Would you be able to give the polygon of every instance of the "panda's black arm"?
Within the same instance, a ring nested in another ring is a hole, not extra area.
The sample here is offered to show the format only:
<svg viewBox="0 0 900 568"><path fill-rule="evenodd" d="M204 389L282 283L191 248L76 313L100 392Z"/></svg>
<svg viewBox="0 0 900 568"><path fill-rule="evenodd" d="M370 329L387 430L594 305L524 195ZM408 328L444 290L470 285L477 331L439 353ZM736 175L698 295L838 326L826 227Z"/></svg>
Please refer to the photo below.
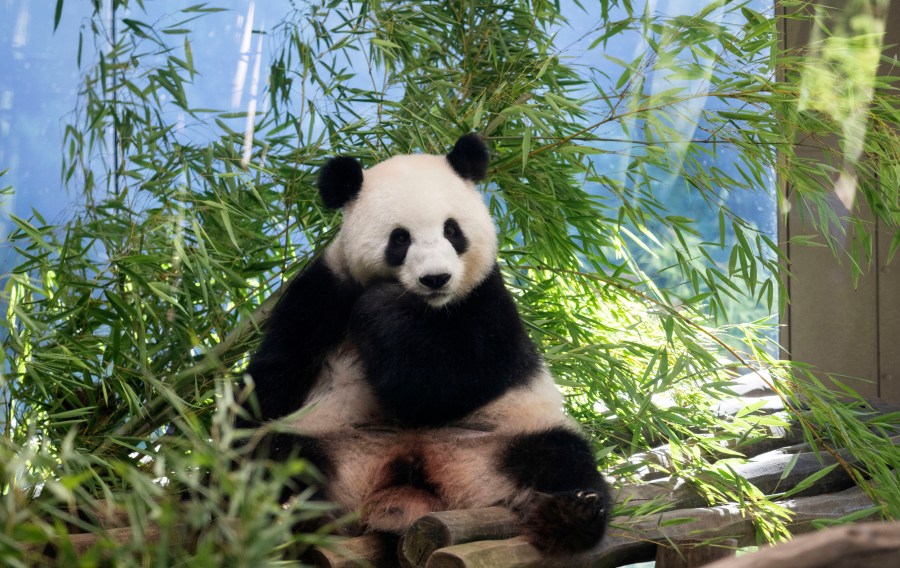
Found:
<svg viewBox="0 0 900 568"><path fill-rule="evenodd" d="M461 418L495 399L511 388L525 384L533 377L541 363L536 349L526 332L511 296L496 265L489 276L461 301L442 308L432 308L421 298L407 291L398 283L388 282L371 285L361 296L352 316L350 331L367 371L366 376L384 409L406 426L438 426Z"/></svg>
<svg viewBox="0 0 900 568"><path fill-rule="evenodd" d="M357 284L334 274L323 257L319 257L304 268L302 272L289 283L286 291L275 307L266 329L264 338L259 348L251 358L247 371L255 385L254 393L260 414L250 412L254 419L238 421L244 426L279 418L299 409L302 405L320 372L326 356L344 337L352 307L362 290ZM249 401L244 406L249 410L253 408Z"/></svg>
<svg viewBox="0 0 900 568"><path fill-rule="evenodd" d="M543 551L555 554L578 552L595 546L605 534L612 506L610 494L605 480L599 472L590 446L584 438L567 428L559 427L515 436L500 457L499 469L521 488L536 492L523 508L523 532L530 542Z"/></svg>

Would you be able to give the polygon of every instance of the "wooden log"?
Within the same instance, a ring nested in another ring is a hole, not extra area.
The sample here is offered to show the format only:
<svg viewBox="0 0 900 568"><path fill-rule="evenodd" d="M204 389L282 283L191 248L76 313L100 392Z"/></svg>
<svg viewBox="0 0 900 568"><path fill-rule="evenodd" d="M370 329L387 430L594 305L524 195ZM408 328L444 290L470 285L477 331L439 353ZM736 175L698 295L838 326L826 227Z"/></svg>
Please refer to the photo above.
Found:
<svg viewBox="0 0 900 568"><path fill-rule="evenodd" d="M499 568L523 568L542 565L553 566L552 562L544 565L545 557L521 536L505 540L493 540L474 542L452 546L438 550L429 558L426 564L426 568Z"/></svg>
<svg viewBox="0 0 900 568"><path fill-rule="evenodd" d="M831 453L806 451L798 453L787 453L791 450L774 450L757 456L747 463L734 466L735 472L749 480L767 495L795 488L804 479L826 467L839 463ZM813 495L831 492L848 488L853 482L842 466L838 465L824 477L817 479L816 484L796 495ZM836 452L844 462L852 466L857 465L860 461L845 448ZM900 444L900 436L889 438L894 445ZM787 475L783 472L792 464L791 470ZM809 447L804 445L800 447L805 449Z"/></svg>
<svg viewBox="0 0 900 568"><path fill-rule="evenodd" d="M396 548L396 539L378 534L369 534L363 536L339 539L334 547L326 548L317 546L312 551L310 560L317 566L325 568L394 568L398 565L395 554Z"/></svg>
<svg viewBox="0 0 900 568"><path fill-rule="evenodd" d="M777 502L794 514L787 526L793 534L797 535L816 531L815 521L826 519L839 519L851 514L858 513L864 509L873 508L874 504L869 496L860 487L855 487L841 492L808 497L801 497ZM868 516L860 520L872 518L878 516L878 511L872 511Z"/></svg>
<svg viewBox="0 0 900 568"><path fill-rule="evenodd" d="M791 454L783 450L775 450L758 455L749 461L731 466L734 472L748 480L764 493L768 495L793 489L809 476L837 463L834 456L826 452L817 453L810 451ZM704 499L688 484L681 479L666 478L641 484L622 486L616 497L617 504L643 505L654 501L658 504L667 504L680 508L698 507L704 505ZM843 490L853 485L853 481L843 468L839 465L797 495L813 495ZM837 454L849 465L857 465L859 460L847 450L838 450ZM900 436L890 438L894 444L900 444ZM803 449L803 445L794 447ZM790 465L790 471L784 475Z"/></svg>
<svg viewBox="0 0 900 568"><path fill-rule="evenodd" d="M756 534L751 520L744 517L735 505L727 505L718 507L675 510L648 517L635 522L626 518L621 518L621 523L615 523L622 527L611 530L609 536L595 552L618 559L636 562L632 557L647 558L647 552L640 552L640 548L647 545L647 541L659 543L683 539L735 538L740 546L755 544ZM824 519L837 519L873 507L873 502L860 488L855 487L838 493L808 497L800 497L778 503L794 515L786 525L793 533L798 534L813 530L813 521ZM602 564L612 566L617 564Z"/></svg>
<svg viewBox="0 0 900 568"><path fill-rule="evenodd" d="M768 370L761 370L744 374L735 378L732 382L731 390L736 394L742 397L747 397L754 398L774 395L775 393L770 386L772 383L772 378Z"/></svg>
<svg viewBox="0 0 900 568"><path fill-rule="evenodd" d="M608 535L598 547L587 553L565 558L545 558L522 537L518 537L501 541L483 541L456 545L437 550L426 564L427 568L475 568L500 566L511 568L545 567L550 568L610 568L624 564L653 560L658 544L688 539L704 540L734 538L740 547L756 543L756 533L751 519L745 517L736 505L726 505L717 507L669 511L637 519L618 517L614 519ZM874 506L870 498L858 487L836 494L798 498L780 503L794 515L787 527L798 533L810 530L814 520L839 518Z"/></svg>
<svg viewBox="0 0 900 568"><path fill-rule="evenodd" d="M766 548L740 558L712 563L706 568L895 568L900 565L900 522L869 523L836 527L799 537L789 542Z"/></svg>
<svg viewBox="0 0 900 568"><path fill-rule="evenodd" d="M449 546L475 541L505 539L518 535L520 522L518 516L508 509L500 507L492 507L480 509L439 512L426 515L414 523L401 540L397 551L401 561L418 568L424 566L435 550Z"/></svg>
<svg viewBox="0 0 900 568"><path fill-rule="evenodd" d="M720 541L712 542L694 539L687 539L665 544L658 545L655 563L655 568L697 568L708 564L717 560L734 557L736 553L737 539L724 539Z"/></svg>
<svg viewBox="0 0 900 568"><path fill-rule="evenodd" d="M640 506L652 503L659 505L670 505L677 508L699 507L705 503L705 499L691 486L682 479L670 477L634 485L629 484L621 486L614 496L617 505Z"/></svg>
<svg viewBox="0 0 900 568"><path fill-rule="evenodd" d="M108 543L107 546L117 547L135 542L135 529L131 527L112 527L99 532L85 533L71 533L61 538L53 538L49 544L43 545L26 545L19 547L23 554L30 564L39 565L45 562L47 553L52 557L56 553L54 549L64 546L71 547L72 552L77 556L83 555L91 549L102 543ZM156 544L160 542L164 534L157 524L151 523L139 533L143 543ZM179 524L164 533L175 543L190 546L195 544L188 533Z"/></svg>
<svg viewBox="0 0 900 568"><path fill-rule="evenodd" d="M70 510L73 516L86 520L92 524L101 528L106 529L129 527L130 523L129 513L122 505L106 499L100 499L95 501L80 504L78 508L74 510Z"/></svg>
<svg viewBox="0 0 900 568"><path fill-rule="evenodd" d="M122 545L135 541L134 530L130 527L109 528L101 533L92 533L72 534L68 536L68 540L76 554L81 555L94 546L101 540L106 540L118 545ZM158 526L151 524L141 534L144 542L149 543L159 543L161 532ZM177 533L181 531L174 531Z"/></svg>
<svg viewBox="0 0 900 568"><path fill-rule="evenodd" d="M726 441L724 447L741 453L744 457L751 458L763 453L787 446L795 445L803 440L803 430L797 422L792 422L786 427L773 427L767 428L767 435L746 439L738 439ZM637 453L630 457L628 461L633 464L642 466L635 474L643 481L651 481L667 477L667 472L671 472L673 468L670 445L663 445L644 452Z"/></svg>
<svg viewBox="0 0 900 568"><path fill-rule="evenodd" d="M752 439L744 440L740 441L736 440L733 444L729 444L728 448L739 452L749 459L769 451L801 442L804 438L803 430L799 423L795 421L790 421L786 427L768 427L766 435Z"/></svg>
<svg viewBox="0 0 900 568"><path fill-rule="evenodd" d="M748 440L736 440L726 443L726 447L740 452L746 457L751 458L766 452L782 448L788 453L811 452L812 448L807 444L797 445L804 440L803 430L796 420L791 420L788 427L769 427L767 435ZM668 444L664 444L647 451L634 454L628 461L636 465L642 465L635 475L643 481L657 480L665 477L673 469L670 449ZM722 403L729 407L725 414L745 408L749 404L756 402L773 394L756 372L737 378L732 389L741 397L737 399L727 399ZM868 413L873 416L886 414L900 411L900 404L884 402L878 399L867 399ZM774 410L780 402L772 400L767 405ZM768 373L762 371L761 376L768 378ZM866 414L867 409L863 407L858 410Z"/></svg>
<svg viewBox="0 0 900 568"><path fill-rule="evenodd" d="M718 402L714 407L714 411L721 416L733 416L745 408L752 403L763 403L756 411L757 414L772 414L785 410L783 399L776 395L751 398L737 397L724 399Z"/></svg>

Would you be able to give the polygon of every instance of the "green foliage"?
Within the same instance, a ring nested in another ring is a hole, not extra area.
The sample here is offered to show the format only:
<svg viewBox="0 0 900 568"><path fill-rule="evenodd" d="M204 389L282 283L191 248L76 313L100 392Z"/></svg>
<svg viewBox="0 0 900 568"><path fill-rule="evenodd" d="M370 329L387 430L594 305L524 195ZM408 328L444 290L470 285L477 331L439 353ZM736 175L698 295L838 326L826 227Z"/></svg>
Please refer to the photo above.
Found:
<svg viewBox="0 0 900 568"><path fill-rule="evenodd" d="M333 546L327 534L292 534L292 527L316 519L331 507L309 501L309 490L284 508L272 497L299 478L314 482L317 474L299 460L280 465L247 461L236 467L239 455L232 447L237 433L230 426L236 407L228 383L220 382L215 396L220 401L210 415L210 427L175 419L169 435L155 438L156 447L134 447L130 453L120 458L112 452L85 452L75 428L53 448L36 427L27 427L26 442L18 447L8 436L0 440L0 474L4 484L0 510L4 530L0 534L0 564L7 566L98 566L171 566L188 561L191 565L256 567L283 564L282 555L297 554L313 545ZM88 534L101 536L86 550L76 539Z"/></svg>
<svg viewBox="0 0 900 568"><path fill-rule="evenodd" d="M900 516L896 472L900 455L886 440L897 420L875 419L837 397L803 369L792 369L768 355L764 324L746 320L747 305L777 311L780 255L776 242L733 208L734 198L769 200L775 174L791 188L836 253L850 254L856 271L870 260L869 228L849 212L859 245L843 252L833 230L841 226L819 185L823 175L853 167L861 197L891 231L898 226L896 167L898 101L886 78L875 79L863 119L868 128L859 156L824 148L813 158L792 143L845 135L845 116L801 108L801 71L810 60L804 54L778 51L775 20L740 3L713 2L692 14L669 17L640 12L630 1L601 2L567 16L600 18L582 40L591 47L578 59L554 38L566 21L555 2L507 0L487 2L314 2L289 14L268 36L275 54L269 71L267 111L249 116L192 107L190 92L212 63L193 59L191 21L215 14L216 7L194 5L161 22L142 21L142 2L116 1L119 15L130 9L113 38L99 9L90 23L95 48L78 48L85 75L79 107L66 131L63 177L84 196L83 206L64 226L18 217L9 239L22 259L5 284L8 307L3 344L0 492L7 521L0 523L0 557L11 553L16 543L62 542L60 561L91 563L102 553L122 564L196 562L218 565L258 565L323 537L289 533L295 522L321 512L304 500L285 510L275 504L278 482L307 469L303 460L231 468L230 392L281 285L330 239L338 219L319 204L314 186L317 167L334 153L356 156L366 165L403 152L444 153L459 135L473 129L485 134L494 155L485 194L501 233L501 263L527 324L568 396L569 410L593 434L604 469L624 482L643 464L627 458L665 442L677 458L668 473L686 478L714 502L740 502L768 540L784 536L783 513L773 501L710 462L789 418L747 411L723 418L715 405L733 395L731 378L749 369L765 369L818 448L845 446L861 457L885 515ZM121 550L103 541L95 552L75 558L63 543L72 526L101 532L97 524L70 518L67 506L89 507L99 498L123 500L136 536L152 521L162 529L161 547L139 540ZM647 47L631 62L608 57L622 72L612 78L593 63L609 45L636 38ZM175 544L174 516L186 522L193 545ZM676 203L687 198L697 205L684 211ZM775 81L776 68L790 80Z"/></svg>

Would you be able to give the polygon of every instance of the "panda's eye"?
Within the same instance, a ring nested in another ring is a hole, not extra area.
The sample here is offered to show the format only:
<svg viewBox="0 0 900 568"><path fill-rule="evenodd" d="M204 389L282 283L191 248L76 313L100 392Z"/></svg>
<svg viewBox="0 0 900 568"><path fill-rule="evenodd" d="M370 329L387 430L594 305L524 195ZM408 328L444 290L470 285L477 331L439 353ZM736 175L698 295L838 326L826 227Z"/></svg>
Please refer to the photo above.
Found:
<svg viewBox="0 0 900 568"><path fill-rule="evenodd" d="M447 239L456 251L459 256L466 252L469 243L462 229L455 219L449 217L444 224L443 230L444 238Z"/></svg>
<svg viewBox="0 0 900 568"><path fill-rule="evenodd" d="M410 241L410 235L408 231L402 228L398 228L393 230L390 236L390 242L395 245L400 245L400 246L408 244Z"/></svg>

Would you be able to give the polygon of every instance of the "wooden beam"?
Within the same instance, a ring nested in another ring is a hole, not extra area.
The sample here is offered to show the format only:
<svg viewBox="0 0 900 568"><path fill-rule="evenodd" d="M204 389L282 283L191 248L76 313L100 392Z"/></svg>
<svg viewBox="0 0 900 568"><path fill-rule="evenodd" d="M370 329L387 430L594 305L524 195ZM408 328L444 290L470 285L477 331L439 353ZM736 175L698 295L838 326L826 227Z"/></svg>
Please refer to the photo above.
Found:
<svg viewBox="0 0 900 568"><path fill-rule="evenodd" d="M895 568L900 565L900 522L885 523L869 523L836 527L799 537L787 543L779 544L739 558L716 562L706 568Z"/></svg>

